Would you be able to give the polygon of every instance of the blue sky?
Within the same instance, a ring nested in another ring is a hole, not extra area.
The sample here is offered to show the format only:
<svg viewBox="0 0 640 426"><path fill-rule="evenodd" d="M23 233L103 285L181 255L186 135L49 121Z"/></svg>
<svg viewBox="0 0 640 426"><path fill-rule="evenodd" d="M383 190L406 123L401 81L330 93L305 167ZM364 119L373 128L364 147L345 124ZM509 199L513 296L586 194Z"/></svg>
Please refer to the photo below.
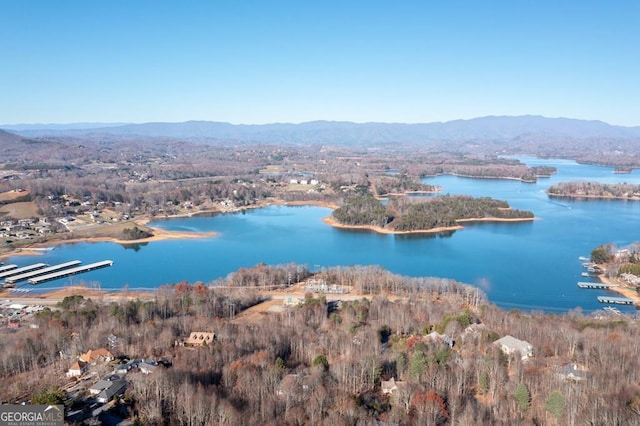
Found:
<svg viewBox="0 0 640 426"><path fill-rule="evenodd" d="M206 120L242 123L297 122L316 120L343 120L361 122L431 122L492 115L539 115L601 120L620 125L640 125L640 1L562 0L519 0L329 1L128 1L0 0L0 123L134 122Z"/></svg>

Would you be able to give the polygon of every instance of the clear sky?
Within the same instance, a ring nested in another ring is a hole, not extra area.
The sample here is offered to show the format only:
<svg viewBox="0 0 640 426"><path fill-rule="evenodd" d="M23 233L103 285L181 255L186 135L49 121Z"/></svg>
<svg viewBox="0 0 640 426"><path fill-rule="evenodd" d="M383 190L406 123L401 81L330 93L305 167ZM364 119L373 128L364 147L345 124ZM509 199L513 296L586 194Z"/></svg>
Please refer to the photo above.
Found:
<svg viewBox="0 0 640 426"><path fill-rule="evenodd" d="M127 1L0 0L0 123L135 122L205 120L240 123L299 122L317 120L404 122L430 122L493 115L538 115L602 120L616 125L640 125L640 0L439 0L407 1L343 0Z"/></svg>

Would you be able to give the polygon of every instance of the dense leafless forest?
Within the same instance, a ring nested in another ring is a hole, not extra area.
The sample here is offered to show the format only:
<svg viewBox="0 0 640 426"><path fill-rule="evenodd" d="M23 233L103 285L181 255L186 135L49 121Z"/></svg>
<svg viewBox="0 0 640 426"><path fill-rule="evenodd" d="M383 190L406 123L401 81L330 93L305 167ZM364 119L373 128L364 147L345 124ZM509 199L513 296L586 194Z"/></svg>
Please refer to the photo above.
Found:
<svg viewBox="0 0 640 426"><path fill-rule="evenodd" d="M509 424L636 424L640 423L638 345L640 331L635 320L622 316L586 316L577 311L561 316L539 313L504 312L489 303L477 289L438 278L410 278L394 275L375 267L332 268L312 278L333 285L349 284L352 296L336 302L328 295L306 293L298 305L243 318L243 311L269 297L261 288L282 285L284 276L309 279L307 270L296 265L259 266L234 273L211 288L200 283L181 283L160 288L153 299L111 303L79 297L68 298L55 309L46 309L34 318L40 328L4 332L0 352L1 400L8 401L45 390L51 392L69 380L63 376L71 361L59 356L104 345L109 334L119 337L114 355L161 359L168 365L149 375L128 373L129 387L114 409L142 424ZM519 354L506 355L493 342L508 334L531 343L534 356L524 361ZM215 343L198 348L181 347L175 343L194 330L215 332ZM398 386L391 394L382 392L382 382L394 378ZM574 367L583 373L573 375L566 372Z"/></svg>

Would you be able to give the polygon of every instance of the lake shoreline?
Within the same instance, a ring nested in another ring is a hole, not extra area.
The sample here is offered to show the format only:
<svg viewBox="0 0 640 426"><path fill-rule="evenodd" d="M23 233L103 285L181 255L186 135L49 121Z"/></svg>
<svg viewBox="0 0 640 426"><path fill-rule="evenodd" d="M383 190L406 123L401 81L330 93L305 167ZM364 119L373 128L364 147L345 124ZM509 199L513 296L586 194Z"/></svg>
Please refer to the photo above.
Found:
<svg viewBox="0 0 640 426"><path fill-rule="evenodd" d="M558 194L547 192L547 195L552 198L561 199L584 200L609 200L632 201L640 201L640 197L621 197L609 196L587 195Z"/></svg>
<svg viewBox="0 0 640 426"><path fill-rule="evenodd" d="M141 239L127 240L114 236L74 237L68 234L69 238L52 238L51 240L41 241L24 247L20 247L0 254L0 260L16 256L35 256L44 254L50 249L60 245L68 244L109 242L124 245L138 244L170 240L211 238L217 236L217 232L200 232L170 231L162 228L149 226L149 223L158 220L195 217L203 215L237 213L247 210L267 207L272 205L291 206L315 206L327 208L334 210L340 206L333 203L322 201L293 201L271 200L267 202L227 210L209 209L204 209L196 212L182 213L160 217L143 216L130 221L133 226L143 227L151 232L153 236Z"/></svg>
<svg viewBox="0 0 640 426"><path fill-rule="evenodd" d="M398 231L391 229L387 229L376 226L368 225L349 225L341 224L332 217L330 216L323 219L323 222L333 227L343 229L357 229L373 231L382 234L398 235L415 234L434 234L459 230L465 227L459 224L455 226L445 227L438 227L425 230ZM534 216L533 218L479 218L459 219L455 222L471 223L478 222L530 222L536 220Z"/></svg>
<svg viewBox="0 0 640 426"><path fill-rule="evenodd" d="M421 178L432 178L440 176L451 176L470 179L496 180L512 180L519 181L525 183L531 183L535 184L537 182L534 180L528 180L516 177L512 177L502 176L503 177L495 176L486 176L488 177L480 176L475 176L452 173L447 172L445 173L438 173L434 174L422 175ZM536 178L546 178L551 177L544 175L536 175Z"/></svg>
<svg viewBox="0 0 640 426"><path fill-rule="evenodd" d="M633 300L636 307L640 306L640 295L636 289L628 287L628 286L616 278L609 278L601 274L597 276L601 283L609 285L616 286L609 289L609 290L618 294L622 296Z"/></svg>

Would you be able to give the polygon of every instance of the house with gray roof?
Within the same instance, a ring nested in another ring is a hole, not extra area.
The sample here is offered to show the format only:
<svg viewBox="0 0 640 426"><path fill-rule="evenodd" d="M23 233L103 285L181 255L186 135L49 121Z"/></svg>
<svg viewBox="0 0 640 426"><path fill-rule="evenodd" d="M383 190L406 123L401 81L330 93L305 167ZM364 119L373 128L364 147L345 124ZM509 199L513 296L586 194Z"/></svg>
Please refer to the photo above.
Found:
<svg viewBox="0 0 640 426"><path fill-rule="evenodd" d="M521 340L509 335L507 335L499 339L494 342L495 345L499 346L503 353L507 355L518 354L520 355L522 360L526 360L533 355L533 348L531 344L525 341Z"/></svg>
<svg viewBox="0 0 640 426"><path fill-rule="evenodd" d="M106 403L110 401L114 396L123 394L126 389L127 384L126 380L122 379L118 379L111 382L110 381L111 385L102 391L97 395L96 400L100 403Z"/></svg>
<svg viewBox="0 0 640 426"><path fill-rule="evenodd" d="M112 381L103 379L99 380L99 381L89 388L89 393L92 395L97 395L112 385Z"/></svg>

